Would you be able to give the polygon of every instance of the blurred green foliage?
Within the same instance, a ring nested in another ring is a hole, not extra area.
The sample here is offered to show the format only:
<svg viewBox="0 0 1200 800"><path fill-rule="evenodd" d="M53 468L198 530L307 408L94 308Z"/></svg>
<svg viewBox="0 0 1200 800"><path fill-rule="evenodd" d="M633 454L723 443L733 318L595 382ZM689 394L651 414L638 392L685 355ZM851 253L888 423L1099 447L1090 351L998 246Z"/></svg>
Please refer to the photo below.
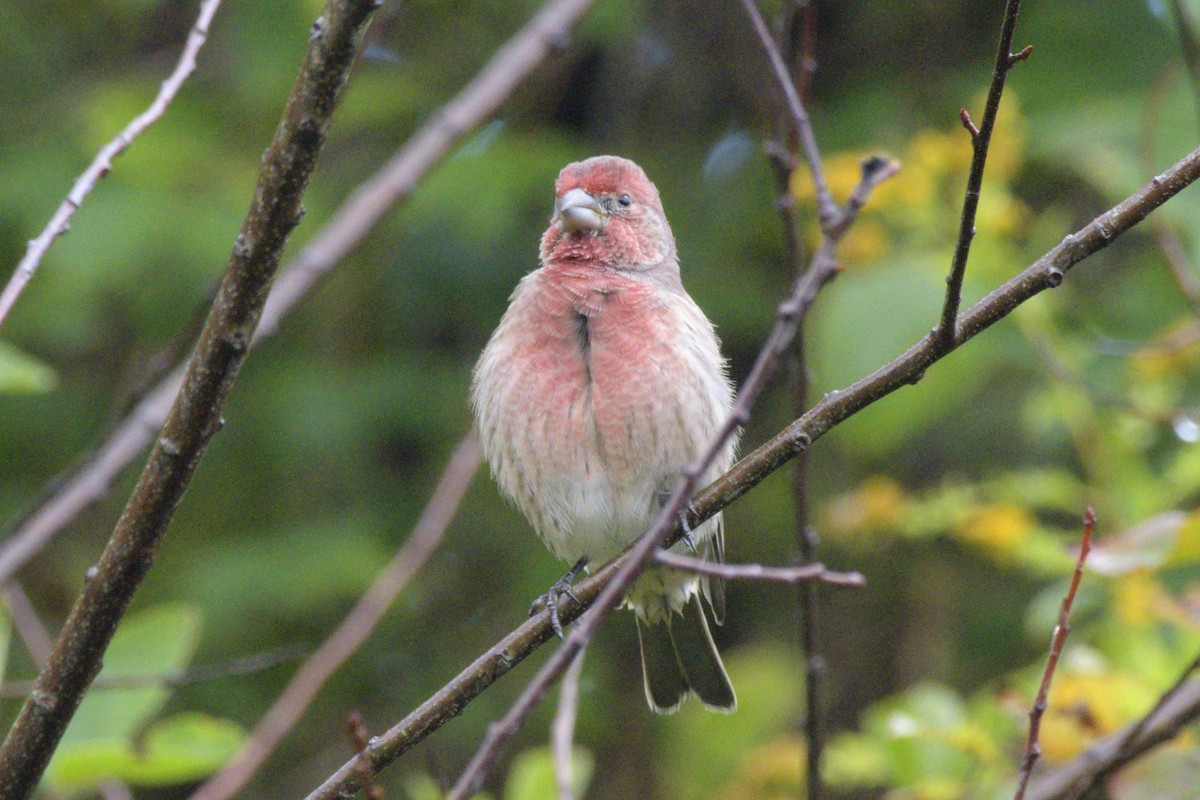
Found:
<svg viewBox="0 0 1200 800"><path fill-rule="evenodd" d="M123 623L105 654L105 667L97 678L97 686L83 700L47 769L43 783L49 793L63 797L90 793L106 781L118 780L133 786L154 786L186 783L211 773L236 753L244 738L239 725L198 713L186 712L156 720L171 691L155 677L179 675L198 646L201 630L200 613L193 607L160 605L130 616Z"/></svg>
<svg viewBox="0 0 1200 800"><path fill-rule="evenodd" d="M471 366L519 277L533 268L557 170L568 161L607 151L635 158L658 185L678 240L687 288L718 326L736 379L744 378L787 286L775 177L759 144L776 129L776 92L737 2L600 2L571 39L319 287L247 363L216 437L108 659L108 674L161 672L324 639L408 533L470 416L465 399ZM1042 732L1047 762L1059 762L1143 712L1200 647L1200 460L1194 412L1200 401L1198 322L1144 225L907 387L838 428L812 448L814 510L826 563L866 573L865 590L823 592L830 739L825 775L840 793L911 798L1001 797L1012 788L1025 722L1088 503L1097 507L1101 532ZM319 1L225 4L194 75L165 118L119 159L48 256L0 334L0 519L13 521L118 418L219 279ZM863 154L886 150L905 166L873 199L840 251L844 271L817 301L807 338L815 394L842 387L894 357L935 323L957 227L969 147L957 110L981 114L1002 2L821 2L813 117L836 196L845 199ZM977 299L1194 146L1199 125L1168 3L1069 0L1025 7L1016 38L1036 51L1011 74L983 195L964 301ZM594 798L794 798L803 784L798 727L803 682L793 592L775 585L734 584L720 641L740 696L739 712L726 718L691 707L662 720L645 711L632 626L619 615L589 650L583 674L576 776ZM529 602L563 571L481 476L437 552L367 644L332 681L245 796L302 796L353 753L342 731L348 710L363 709L374 733L400 718L523 617ZM0 69L6 77L0 120L0 255L14 266L94 152L150 101L194 20L194 3L5 4ZM312 185L292 252L527 19L537 2L390 2L381 10ZM177 688L97 689L82 709L42 788L48 799L89 793L104 775L127 780L139 798L179 798L228 754L283 687L289 666ZM52 630L66 614L119 513L137 470L132 466L102 502L75 521L18 576ZM389 797L431 798L458 773L488 723L509 705L533 665L523 665L381 778ZM727 511L731 559L784 564L795 548L786 469ZM1184 797L1197 783L1194 733L1109 783L1112 797ZM550 796L544 707L486 786L489 796L511 800ZM757 411L742 441L751 448L791 420L797 402L783 379ZM1193 256L1200 247L1200 199L1192 189L1158 212ZM3 629L6 681L31 677L35 665ZM811 191L801 168L789 184L812 237Z"/></svg>

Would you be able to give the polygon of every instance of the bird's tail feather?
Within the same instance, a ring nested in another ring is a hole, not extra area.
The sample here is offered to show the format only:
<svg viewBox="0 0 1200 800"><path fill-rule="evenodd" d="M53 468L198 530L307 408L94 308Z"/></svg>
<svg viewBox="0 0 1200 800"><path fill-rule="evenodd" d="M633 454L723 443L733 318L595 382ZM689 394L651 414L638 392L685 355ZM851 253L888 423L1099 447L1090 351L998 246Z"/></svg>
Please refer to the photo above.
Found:
<svg viewBox="0 0 1200 800"><path fill-rule="evenodd" d="M690 692L711 710L727 713L736 710L736 695L713 640L698 595L692 595L682 610L682 615L671 614L660 622L648 622L638 615L637 621L646 695L651 709L660 714L669 714L677 710Z"/></svg>

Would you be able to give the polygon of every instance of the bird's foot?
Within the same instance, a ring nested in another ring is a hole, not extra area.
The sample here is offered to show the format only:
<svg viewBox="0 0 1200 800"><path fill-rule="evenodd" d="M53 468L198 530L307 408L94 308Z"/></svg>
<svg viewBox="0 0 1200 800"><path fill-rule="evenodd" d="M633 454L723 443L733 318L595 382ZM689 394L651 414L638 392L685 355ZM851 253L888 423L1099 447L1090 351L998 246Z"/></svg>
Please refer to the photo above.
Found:
<svg viewBox="0 0 1200 800"><path fill-rule="evenodd" d="M685 544L693 556L698 555L698 552L692 529L688 522L688 514L694 515L697 513L695 507L689 499L685 509L680 511L678 515L679 524L683 532L681 539Z"/></svg>
<svg viewBox="0 0 1200 800"><path fill-rule="evenodd" d="M561 642L564 638L564 634L560 618L559 608L564 595L578 604L582 603L575 593L572 584L576 576L581 572L585 572L588 560L585 556L575 563L564 576L554 583L546 593L535 600L530 609L530 616L538 613L543 609L548 610L552 629Z"/></svg>

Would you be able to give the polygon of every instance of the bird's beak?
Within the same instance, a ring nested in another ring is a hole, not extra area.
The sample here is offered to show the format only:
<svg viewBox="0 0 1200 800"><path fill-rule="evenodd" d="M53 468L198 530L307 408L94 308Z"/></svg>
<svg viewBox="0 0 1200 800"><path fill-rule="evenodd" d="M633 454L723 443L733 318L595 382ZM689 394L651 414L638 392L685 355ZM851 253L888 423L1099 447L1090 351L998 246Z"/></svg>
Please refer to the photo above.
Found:
<svg viewBox="0 0 1200 800"><path fill-rule="evenodd" d="M582 189L577 188L567 191L558 201L558 211L561 218L563 229L568 233L583 231L597 232L602 229L607 217L596 198Z"/></svg>

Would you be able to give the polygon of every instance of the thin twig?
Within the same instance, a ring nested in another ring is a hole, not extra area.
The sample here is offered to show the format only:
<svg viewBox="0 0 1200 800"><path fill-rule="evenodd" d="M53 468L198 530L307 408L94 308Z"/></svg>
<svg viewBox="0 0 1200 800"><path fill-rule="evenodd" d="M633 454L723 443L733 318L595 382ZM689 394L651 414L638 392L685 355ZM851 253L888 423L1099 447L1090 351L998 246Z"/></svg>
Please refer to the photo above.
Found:
<svg viewBox="0 0 1200 800"><path fill-rule="evenodd" d="M844 390L829 392L811 409L736 464L729 472L692 497L686 519L692 530L742 496L816 440L854 414L900 388L918 382L930 367L946 356L928 334L894 359ZM1031 265L962 313L963 343L1002 320L1023 303L1046 290L1058 286L1072 266L1116 241L1123 233L1200 178L1200 148L1196 149L1143 187L1075 233L1070 235ZM467 704L554 636L546 611L519 625L377 740L369 750L375 772L394 761L463 710ZM573 622L592 604L625 561L624 555L599 568L593 575L573 588L581 603L567 603L559 608L563 625ZM341 767L308 796L308 800L335 800L358 789L352 762ZM575 626L545 667L560 675L567 665L558 663L565 651L577 652L575 631L581 626ZM676 525L663 543L668 546L678 540L682 533Z"/></svg>
<svg viewBox="0 0 1200 800"><path fill-rule="evenodd" d="M972 140L973 156L962 208L958 238L947 283L946 296L937 330L937 343L948 352L959 344L956 326L966 268L975 231L975 220L991 137L998 112L1007 74L1014 64L1028 57L1032 51L1032 45L1016 54L1010 53L1021 0L1007 0L992 79L988 92L982 120L977 129L965 108L960 113L961 119Z"/></svg>
<svg viewBox="0 0 1200 800"><path fill-rule="evenodd" d="M1050 687L1066 638L1070 630L1068 622L1078 587L1081 581L1086 560L1091 548L1092 536L1096 518L1093 510L1089 505L1084 514L1084 530L1074 573L1067 592L1063 599L1057 624L1052 635L1050 652L1044 670L1035 701L1029 713L1029 730L1014 800L1023 800L1034 765L1040 757L1042 750L1039 740L1040 724L1047 706Z"/></svg>
<svg viewBox="0 0 1200 800"><path fill-rule="evenodd" d="M163 116L174 98L196 67L196 57L207 38L210 23L222 0L202 0L198 16L190 31L180 57L173 71L163 83L157 95L148 108L136 117L112 140L99 151L89 166L76 181L71 190L40 234L29 242L26 252L0 296L0 326L5 319L22 291L33 276L42 259L54 240L68 230L71 219L96 184L111 171L113 159L122 153L147 129Z"/></svg>
<svg viewBox="0 0 1200 800"><path fill-rule="evenodd" d="M468 85L428 120L382 168L356 189L331 218L280 273L272 289L253 340L254 345L276 333L281 322L312 287L358 245L377 224L415 189L421 179L476 127L489 117L535 68L562 44L567 34L596 0L551 0L501 48ZM104 497L115 477L144 450L164 420L183 378L183 364L146 395L92 456L61 482L61 487L25 517L0 546L0 586L6 582L84 508Z"/></svg>
<svg viewBox="0 0 1200 800"><path fill-rule="evenodd" d="M818 64L816 54L818 5L816 0L797 0L801 20L798 53L799 78L797 92L801 100L806 104L811 102L813 82Z"/></svg>
<svg viewBox="0 0 1200 800"><path fill-rule="evenodd" d="M705 575L731 580L746 579L779 582L793 585L809 581L847 587L860 587L865 585L865 579L859 572L836 572L828 570L823 564L814 562L790 567L772 567L756 564L731 564L709 561L678 554L665 550L661 550L655 554L654 559L660 565Z"/></svg>
<svg viewBox="0 0 1200 800"><path fill-rule="evenodd" d="M106 496L115 477L146 449L164 421L182 384L185 364L181 364L138 403L91 456L83 460L77 469L57 482L58 486L39 505L24 516L0 547L0 586L9 582L17 570L40 552L50 540L84 509Z"/></svg>
<svg viewBox="0 0 1200 800"><path fill-rule="evenodd" d="M820 648L819 587L815 582L803 581L796 586L800 646L805 666L803 721L808 800L821 800L823 793L820 765L824 743L823 707L825 660ZM816 0L797 0L785 3L778 45L779 51L787 56L787 63L794 71L799 61L799 80L795 91L805 111L810 100L816 65ZM799 138L798 129L785 110L780 112L781 141L772 148L780 197L777 203L783 224L786 262L795 278L799 278L808 266L803 259L800 232L791 185ZM806 451L796 456L792 477L792 495L797 564L805 566L815 563L818 537L809 515L809 459ZM794 384L795 414L802 414L809 406L809 376L806 358L805 326L802 321L797 327L790 351L790 370Z"/></svg>
<svg viewBox="0 0 1200 800"><path fill-rule="evenodd" d="M50 657L53 647L53 642L48 631L42 622L20 583L14 581L3 587L4 601L13 624L35 666L42 668ZM26 691L17 696L23 696Z"/></svg>
<svg viewBox="0 0 1200 800"><path fill-rule="evenodd" d="M838 207L831 194L825 177L823 164L810 118L790 76L779 50L769 32L761 14L753 0L741 0L770 63L773 72L784 94L786 107L791 115L799 140L813 178L816 194L818 215L823 229L830 225L838 214Z"/></svg>
<svg viewBox="0 0 1200 800"><path fill-rule="evenodd" d="M129 673L114 675L101 674L91 683L91 689L122 689L149 686L160 686L172 689L225 678L247 675L262 671L287 661L295 660L303 656L307 649L296 646L286 646L226 661L163 673ZM7 699L24 697L34 689L34 681L12 681L0 685L0 698Z"/></svg>
<svg viewBox="0 0 1200 800"><path fill-rule="evenodd" d="M558 793L558 800L575 800L574 781L574 732L579 700L579 684L586 651L586 645L579 652L564 675L559 694L559 703L550 730L550 740Z"/></svg>
<svg viewBox="0 0 1200 800"><path fill-rule="evenodd" d="M455 450L410 537L375 579L371 586L333 633L301 666L283 692L260 721L237 755L220 772L213 776L192 795L191 800L226 800L241 790L300 717L326 682L361 645L376 627L399 594L439 545L481 463L481 454L477 438L472 432L463 438ZM363 771L362 763L371 763L360 759L359 774Z"/></svg>
<svg viewBox="0 0 1200 800"><path fill-rule="evenodd" d="M1151 231L1155 241L1167 264L1178 287L1195 314L1200 315L1200 282L1190 259L1186 253L1177 233L1167 220L1156 218L1152 221Z"/></svg>
<svg viewBox="0 0 1200 800"><path fill-rule="evenodd" d="M173 515L208 444L221 426L221 411L244 360L284 246L301 215L301 200L356 56L361 36L377 5L376 0L330 0L310 32L308 49L274 138L266 154L250 208L233 248L222 286L187 370L184 382L145 467L106 548L64 626L53 653L0 750L0 798L23 800L31 794L89 685L99 671L103 655L134 593L150 568Z"/></svg>

